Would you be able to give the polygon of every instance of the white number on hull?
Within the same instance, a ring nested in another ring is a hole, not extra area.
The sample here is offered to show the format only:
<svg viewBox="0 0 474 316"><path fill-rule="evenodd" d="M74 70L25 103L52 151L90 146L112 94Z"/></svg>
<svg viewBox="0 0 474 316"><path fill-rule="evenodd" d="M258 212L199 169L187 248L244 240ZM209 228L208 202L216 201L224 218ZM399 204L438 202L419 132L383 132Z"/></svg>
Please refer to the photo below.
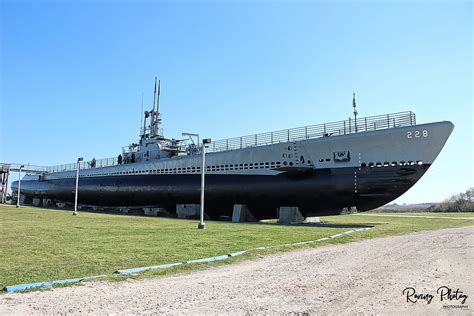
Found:
<svg viewBox="0 0 474 316"><path fill-rule="evenodd" d="M407 134L407 138L411 139L412 138L417 138L424 137L424 138L428 137L428 131L426 130L421 131L417 130L413 132L412 131L408 131Z"/></svg>

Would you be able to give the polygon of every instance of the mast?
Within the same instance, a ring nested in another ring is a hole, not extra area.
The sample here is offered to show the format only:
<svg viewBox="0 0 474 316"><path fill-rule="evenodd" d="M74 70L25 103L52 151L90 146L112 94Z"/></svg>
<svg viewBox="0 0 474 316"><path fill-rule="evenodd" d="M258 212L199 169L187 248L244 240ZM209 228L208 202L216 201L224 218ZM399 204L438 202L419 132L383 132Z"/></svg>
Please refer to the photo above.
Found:
<svg viewBox="0 0 474 316"><path fill-rule="evenodd" d="M154 93L153 108L153 113L155 110L156 96L157 88L157 84L156 86L157 81L157 77L155 77L154 89Z"/></svg>
<svg viewBox="0 0 474 316"><path fill-rule="evenodd" d="M157 77L155 77L154 87L154 91L153 108L150 114L151 116L150 127L151 131L150 132L150 136L156 136L157 134L157 129L156 114L155 107L156 109L156 104L157 86Z"/></svg>
<svg viewBox="0 0 474 316"><path fill-rule="evenodd" d="M144 114L143 109L143 93L142 91L141 107L141 112L140 116L141 118L140 126L143 126L143 118ZM140 137L143 138L145 134L145 130L143 129L140 134Z"/></svg>
<svg viewBox="0 0 474 316"><path fill-rule="evenodd" d="M159 107L160 91L160 80L158 80L158 84L157 99L157 108L156 110L158 116L159 114ZM156 83L156 76L155 78L155 85Z"/></svg>
<svg viewBox="0 0 474 316"><path fill-rule="evenodd" d="M159 106L160 86L160 82L158 79L158 87L157 84L157 77L155 77L153 106L152 110L144 112L145 119L144 124L144 132L143 134L145 138L146 132L146 120L149 116L150 119L149 126L149 138L157 136L161 136L159 130L160 123L159 112ZM142 95L142 111L143 109L143 93Z"/></svg>
<svg viewBox="0 0 474 316"><path fill-rule="evenodd" d="M156 135L161 136L160 133L160 124L161 122L159 110L160 90L160 80L158 80L157 100L156 103L156 114L155 112L156 118Z"/></svg>

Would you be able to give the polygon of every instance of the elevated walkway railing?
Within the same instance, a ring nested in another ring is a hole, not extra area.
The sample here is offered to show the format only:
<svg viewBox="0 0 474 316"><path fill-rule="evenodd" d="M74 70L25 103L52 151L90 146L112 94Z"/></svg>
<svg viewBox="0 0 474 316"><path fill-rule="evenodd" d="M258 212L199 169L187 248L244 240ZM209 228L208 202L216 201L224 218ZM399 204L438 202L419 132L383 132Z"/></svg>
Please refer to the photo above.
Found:
<svg viewBox="0 0 474 316"><path fill-rule="evenodd" d="M416 118L415 113L408 111L368 117L357 118L357 121L350 118L347 120L301 127L245 136L219 140L212 142L209 147L208 152L216 152L268 145L284 142L296 141L316 138L334 135L344 135L358 132L371 131L412 125L416 125Z"/></svg>
<svg viewBox="0 0 474 316"><path fill-rule="evenodd" d="M6 170L15 172L19 172L20 170L20 166L24 166L21 169L22 172L31 173L37 173L48 172L49 168L51 168L52 167L45 166L41 166L25 164L15 163L0 163L0 170Z"/></svg>
<svg viewBox="0 0 474 316"><path fill-rule="evenodd" d="M284 142L296 141L334 135L344 135L359 132L379 130L405 126L416 125L416 115L411 111L400 112L368 117L362 117L355 120L350 118L347 120L301 127L238 137L219 140L212 142L206 152L216 152L268 145ZM25 165L24 172L57 172L74 170L78 167L76 163L65 164L46 167ZM117 165L118 161L117 157L111 157L109 158L97 159L95 168L105 167ZM79 163L81 169L87 169L91 168L90 161L83 161ZM20 164L10 164L18 169Z"/></svg>
<svg viewBox="0 0 474 316"><path fill-rule="evenodd" d="M47 172L58 172L72 170L76 170L77 166L77 163L67 163L69 164L64 164L47 167ZM96 159L96 164L95 168L105 167L117 165L118 163L118 158L116 157L112 157L108 158ZM80 165L80 169L87 169L91 168L91 164L90 166L91 161L87 161L82 161L78 164Z"/></svg>

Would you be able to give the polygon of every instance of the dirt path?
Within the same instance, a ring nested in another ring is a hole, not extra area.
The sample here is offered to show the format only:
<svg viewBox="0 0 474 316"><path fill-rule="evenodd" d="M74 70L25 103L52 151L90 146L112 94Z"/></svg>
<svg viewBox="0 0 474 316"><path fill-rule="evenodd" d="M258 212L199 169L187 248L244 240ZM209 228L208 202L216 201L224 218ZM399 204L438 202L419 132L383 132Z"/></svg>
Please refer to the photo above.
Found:
<svg viewBox="0 0 474 316"><path fill-rule="evenodd" d="M258 260L211 268L203 271L145 280L114 283L96 282L82 286L59 288L49 291L0 295L0 314L49 313L186 313L300 313L337 314L360 313L397 314L401 313L434 314L472 314L474 309L474 282L473 278L474 248L474 226L462 228L449 229L362 241L348 244L301 250L268 256ZM453 308L443 308L443 305L461 305L462 299L441 302L436 290L442 286L450 287L454 291L459 288L468 297L464 305L468 305L469 309ZM412 287L420 294L430 294L434 296L429 305L424 299L411 304L402 293L406 287Z"/></svg>

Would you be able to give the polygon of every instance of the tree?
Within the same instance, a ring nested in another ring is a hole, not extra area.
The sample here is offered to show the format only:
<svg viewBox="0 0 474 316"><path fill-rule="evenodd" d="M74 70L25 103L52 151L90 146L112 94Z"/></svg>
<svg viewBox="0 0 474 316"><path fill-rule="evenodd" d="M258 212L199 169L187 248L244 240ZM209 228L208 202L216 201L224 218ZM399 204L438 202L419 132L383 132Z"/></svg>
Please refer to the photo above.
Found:
<svg viewBox="0 0 474 316"><path fill-rule="evenodd" d="M471 187L463 193L457 194L452 196L448 199L443 202L433 206L428 209L428 211L435 212L474 212L474 187Z"/></svg>

